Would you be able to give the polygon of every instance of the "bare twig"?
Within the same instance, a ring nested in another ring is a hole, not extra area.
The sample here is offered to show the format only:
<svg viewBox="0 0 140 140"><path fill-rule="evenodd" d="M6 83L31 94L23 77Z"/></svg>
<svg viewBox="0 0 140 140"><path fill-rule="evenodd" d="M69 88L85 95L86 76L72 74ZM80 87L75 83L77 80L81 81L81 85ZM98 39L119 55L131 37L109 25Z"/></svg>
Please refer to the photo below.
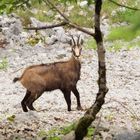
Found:
<svg viewBox="0 0 140 140"><path fill-rule="evenodd" d="M136 118L138 120L140 120L139 116L138 116L132 108L130 110L129 108L131 107L127 108L129 107L125 107L127 106L125 105L121 102L114 99L112 101L119 103L119 104L123 107L129 112L133 115L131 116L135 116L133 117Z"/></svg>
<svg viewBox="0 0 140 140"><path fill-rule="evenodd" d="M118 3L117 2L113 0L108 0L118 6L124 7L131 10L140 11L140 9L136 8L135 8L128 6Z"/></svg>
<svg viewBox="0 0 140 140"><path fill-rule="evenodd" d="M77 29L78 30L83 32L94 37L95 35L95 33L87 30L87 29L82 28L79 26L75 24L69 22L68 25L72 27Z"/></svg>
<svg viewBox="0 0 140 140"><path fill-rule="evenodd" d="M20 70L25 69L23 67L18 69L17 69L14 71L9 74L12 74L18 72Z"/></svg>
<svg viewBox="0 0 140 140"><path fill-rule="evenodd" d="M69 24L65 21L62 22L57 24L52 25L48 25L40 27L27 27L23 29L32 30L39 30L52 28L56 27L65 26L67 24Z"/></svg>
<svg viewBox="0 0 140 140"><path fill-rule="evenodd" d="M49 0L43 0L46 5L50 6L54 9L67 21L69 21L69 20L57 7Z"/></svg>
<svg viewBox="0 0 140 140"><path fill-rule="evenodd" d="M131 114L132 116L138 120L140 120L140 117L138 116L133 108L129 106L129 107L124 104L124 103L119 101L115 99L111 99L110 97L109 101L108 101L104 104L108 104L112 102L115 102L119 104ZM116 107L112 107L110 108L116 109Z"/></svg>

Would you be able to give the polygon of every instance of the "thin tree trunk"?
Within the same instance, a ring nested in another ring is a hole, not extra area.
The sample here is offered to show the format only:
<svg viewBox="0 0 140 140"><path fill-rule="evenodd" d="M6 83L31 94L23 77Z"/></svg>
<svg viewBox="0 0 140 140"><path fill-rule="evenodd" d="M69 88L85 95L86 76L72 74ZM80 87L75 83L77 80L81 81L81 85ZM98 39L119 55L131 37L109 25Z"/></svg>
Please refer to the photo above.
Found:
<svg viewBox="0 0 140 140"><path fill-rule="evenodd" d="M100 15L102 3L102 0L95 0L95 34L94 39L95 39L97 44L98 62L98 69L99 77L98 81L99 91L98 91L96 99L94 104L87 110L85 114L79 121L75 130L74 138L70 137L67 139L71 140L73 139L77 140L81 140L86 136L88 128L95 119L97 114L100 110L105 101L105 96L108 91L108 89L106 85L106 72L105 55L105 47L104 49L102 34L100 28ZM66 136L65 139L66 140L67 140Z"/></svg>

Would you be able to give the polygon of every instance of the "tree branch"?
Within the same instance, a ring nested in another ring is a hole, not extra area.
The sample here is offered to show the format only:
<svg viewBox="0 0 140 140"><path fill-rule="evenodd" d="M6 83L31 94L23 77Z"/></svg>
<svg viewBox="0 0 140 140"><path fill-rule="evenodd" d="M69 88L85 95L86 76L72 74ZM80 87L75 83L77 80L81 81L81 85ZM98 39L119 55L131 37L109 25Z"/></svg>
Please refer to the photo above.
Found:
<svg viewBox="0 0 140 140"><path fill-rule="evenodd" d="M68 24L68 22L64 21L63 22L56 24L52 25L48 25L40 27L27 27L23 29L32 30L39 30L52 28L57 27L64 26Z"/></svg>
<svg viewBox="0 0 140 140"><path fill-rule="evenodd" d="M92 32L86 29L81 27L78 25L71 22L66 16L67 15L65 15L52 3L48 0L44 1L46 0L43 0L47 6L51 6L51 8L55 9L64 19L64 21L60 23L52 25L48 25L41 27L27 27L23 29L32 30L40 30L52 28L62 26L69 25L71 27L76 28L76 29L85 33L94 37L95 36L94 32Z"/></svg>
<svg viewBox="0 0 140 140"><path fill-rule="evenodd" d="M68 21L68 25L71 27L76 28L76 29L85 33L94 37L95 35L95 33L87 30L88 29L85 29L73 23L69 22Z"/></svg>
<svg viewBox="0 0 140 140"><path fill-rule="evenodd" d="M108 0L118 6L125 7L125 8L137 11L140 11L140 9L136 8L135 8L128 6L118 3L113 0Z"/></svg>
<svg viewBox="0 0 140 140"><path fill-rule="evenodd" d="M49 0L45 0L47 1L43 0L47 6L48 5L49 5L59 13L64 19L66 21L70 27L76 28L76 29L85 33L94 37L94 33L87 30L83 28L78 25L71 22L64 13L63 13Z"/></svg>
<svg viewBox="0 0 140 140"><path fill-rule="evenodd" d="M49 0L43 0L46 5L50 6L54 9L67 21L69 21L69 20L57 7Z"/></svg>

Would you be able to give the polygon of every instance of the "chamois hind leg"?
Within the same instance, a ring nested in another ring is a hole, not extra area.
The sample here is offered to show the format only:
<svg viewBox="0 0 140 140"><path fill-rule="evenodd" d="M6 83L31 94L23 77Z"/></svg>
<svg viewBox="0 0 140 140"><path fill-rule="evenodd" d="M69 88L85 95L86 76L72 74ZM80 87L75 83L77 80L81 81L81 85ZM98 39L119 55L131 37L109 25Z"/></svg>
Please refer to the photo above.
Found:
<svg viewBox="0 0 140 140"><path fill-rule="evenodd" d="M40 94L36 93L38 94L31 93L30 97L28 98L27 103L26 103L29 109L32 110L36 110L33 106L34 101L38 99L42 94L43 93Z"/></svg>
<svg viewBox="0 0 140 140"><path fill-rule="evenodd" d="M62 90L62 91L64 95L64 97L66 101L68 107L68 111L71 111L71 96L70 98L71 94L71 91L66 90Z"/></svg>
<svg viewBox="0 0 140 140"><path fill-rule="evenodd" d="M76 97L77 101L77 110L82 110L81 104L80 101L80 96L78 91L75 85L72 89L72 91Z"/></svg>
<svg viewBox="0 0 140 140"><path fill-rule="evenodd" d="M31 92L27 90L25 96L21 102L22 108L24 112L28 112L28 110L26 106L26 102L29 97L31 93Z"/></svg>

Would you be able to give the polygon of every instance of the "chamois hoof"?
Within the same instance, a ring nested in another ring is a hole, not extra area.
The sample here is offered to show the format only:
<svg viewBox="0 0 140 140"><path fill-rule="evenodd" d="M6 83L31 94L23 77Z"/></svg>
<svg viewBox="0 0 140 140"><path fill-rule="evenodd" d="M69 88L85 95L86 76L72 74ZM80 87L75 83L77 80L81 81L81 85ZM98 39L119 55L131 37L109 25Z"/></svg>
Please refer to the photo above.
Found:
<svg viewBox="0 0 140 140"><path fill-rule="evenodd" d="M23 108L24 113L25 112L28 112L28 110Z"/></svg>
<svg viewBox="0 0 140 140"><path fill-rule="evenodd" d="M28 112L28 110L26 106L22 104L22 108L24 112Z"/></svg>
<svg viewBox="0 0 140 140"><path fill-rule="evenodd" d="M33 107L28 107L31 111L35 111L37 110Z"/></svg>
<svg viewBox="0 0 140 140"><path fill-rule="evenodd" d="M78 105L77 110L79 110L83 111L83 109L80 105L79 107Z"/></svg>
<svg viewBox="0 0 140 140"><path fill-rule="evenodd" d="M73 110L69 109L68 109L69 112Z"/></svg>

